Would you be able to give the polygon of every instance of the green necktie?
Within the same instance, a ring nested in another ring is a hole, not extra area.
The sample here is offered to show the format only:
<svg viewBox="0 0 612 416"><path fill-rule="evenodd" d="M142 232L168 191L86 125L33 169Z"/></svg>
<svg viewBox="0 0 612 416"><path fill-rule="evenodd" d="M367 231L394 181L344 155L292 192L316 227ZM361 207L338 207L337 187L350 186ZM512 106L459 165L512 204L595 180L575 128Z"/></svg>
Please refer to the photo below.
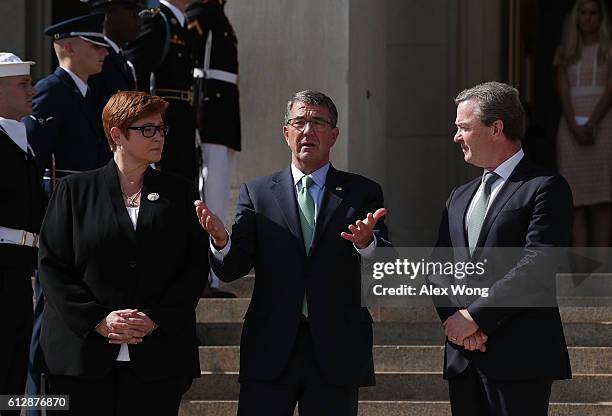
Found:
<svg viewBox="0 0 612 416"><path fill-rule="evenodd" d="M313 179L309 176L303 176L301 180L302 186L297 198L300 214L300 222L304 244L307 253L309 252L312 242L315 226L315 206L313 198L308 190L314 183Z"/></svg>
<svg viewBox="0 0 612 416"><path fill-rule="evenodd" d="M309 176L303 176L301 180L302 186L297 198L299 208L300 222L305 249L307 253L309 252L312 242L315 226L315 206L314 201L308 189L308 188L314 184L313 179ZM302 314L308 318L308 313L306 295L304 295L302 310Z"/></svg>
<svg viewBox="0 0 612 416"><path fill-rule="evenodd" d="M475 202L471 213L467 221L467 231L470 256L474 253L481 231L487 210L491 194L491 186L500 176L494 172L486 172L483 177L481 184L481 191L479 197Z"/></svg>

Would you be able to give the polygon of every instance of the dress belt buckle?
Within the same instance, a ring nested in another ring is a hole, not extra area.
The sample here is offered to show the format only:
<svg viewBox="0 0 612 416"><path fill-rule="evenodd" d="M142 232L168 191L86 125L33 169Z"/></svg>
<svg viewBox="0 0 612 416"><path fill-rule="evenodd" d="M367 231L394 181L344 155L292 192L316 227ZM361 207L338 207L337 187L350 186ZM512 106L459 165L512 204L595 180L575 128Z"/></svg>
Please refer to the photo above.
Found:
<svg viewBox="0 0 612 416"><path fill-rule="evenodd" d="M31 233L33 237L32 238L32 242L31 246L27 243L28 238L27 238L30 233L26 231L22 231L21 242L20 240L20 245L24 246L33 247L31 248L37 247L38 238L38 234Z"/></svg>

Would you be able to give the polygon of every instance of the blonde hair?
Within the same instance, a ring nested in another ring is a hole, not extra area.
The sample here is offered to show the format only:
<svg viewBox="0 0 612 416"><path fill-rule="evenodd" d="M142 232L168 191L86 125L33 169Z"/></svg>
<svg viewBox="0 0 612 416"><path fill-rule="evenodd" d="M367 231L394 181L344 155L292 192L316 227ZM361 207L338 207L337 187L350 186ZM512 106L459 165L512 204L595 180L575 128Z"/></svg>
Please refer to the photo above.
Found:
<svg viewBox="0 0 612 416"><path fill-rule="evenodd" d="M597 4L600 12L601 18L600 26L598 31L599 45L597 55L598 64L601 65L607 61L608 55L608 51L612 43L610 32L607 8L603 0L576 0L572 9L565 19L561 44L557 50L553 65L567 65L576 63L581 59L583 43L578 26L579 10L584 4L592 2Z"/></svg>

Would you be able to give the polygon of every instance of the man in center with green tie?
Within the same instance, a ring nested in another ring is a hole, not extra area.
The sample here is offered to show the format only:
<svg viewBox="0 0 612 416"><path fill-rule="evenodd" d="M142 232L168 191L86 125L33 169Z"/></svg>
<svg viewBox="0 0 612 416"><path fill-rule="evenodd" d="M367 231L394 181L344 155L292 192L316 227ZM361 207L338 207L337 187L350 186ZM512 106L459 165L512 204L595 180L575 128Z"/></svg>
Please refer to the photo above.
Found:
<svg viewBox="0 0 612 416"><path fill-rule="evenodd" d="M196 201L196 212L203 227L211 234L209 254L213 270L221 280L230 281L240 278L255 268L255 286L243 327L241 346L239 415L292 416L297 403L301 416L357 415L358 387L375 385L372 351L372 319L367 309L361 306L360 259L372 257L375 247L388 246L387 229L382 218L385 214L382 190L378 184L364 177L335 169L330 162L330 151L339 135L337 110L332 100L323 93L304 90L295 94L288 102L282 132L292 155L290 168L244 183L239 194L235 220L230 238L219 218L200 201Z"/></svg>

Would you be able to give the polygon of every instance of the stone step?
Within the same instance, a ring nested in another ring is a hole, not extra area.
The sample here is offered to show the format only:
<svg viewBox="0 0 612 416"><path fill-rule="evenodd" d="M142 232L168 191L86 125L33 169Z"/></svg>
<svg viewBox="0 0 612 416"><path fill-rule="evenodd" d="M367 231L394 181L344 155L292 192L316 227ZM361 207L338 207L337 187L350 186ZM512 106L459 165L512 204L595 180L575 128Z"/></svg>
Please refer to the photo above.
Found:
<svg viewBox="0 0 612 416"><path fill-rule="evenodd" d="M375 322L374 327L374 344L379 345L431 345L438 346L443 344L444 338L440 323L436 322ZM612 347L612 323L570 323L564 323L564 331L567 343L571 346ZM216 346L226 346L239 345L242 325L241 323L217 323L197 324L196 329L201 345Z"/></svg>
<svg viewBox="0 0 612 416"><path fill-rule="evenodd" d="M396 400L439 401L448 400L448 387L440 372L413 372L409 373L389 372L376 374L377 386L360 389L360 399L370 401L392 401ZM551 402L568 403L587 403L612 402L612 374L600 375L594 375L574 374L574 379L558 381L553 384L551 396ZM220 373L202 372L202 377L194 380L192 387L183 397L187 400L237 400L239 389L237 372Z"/></svg>
<svg viewBox="0 0 612 416"><path fill-rule="evenodd" d="M612 298L612 277L608 275L593 275L585 279L579 276L573 276L569 274L557 274L557 292L558 296L572 296L599 297L605 295ZM254 286L255 276L252 271L249 275L229 283L224 282L220 282L220 289L231 291L240 298L247 298L251 296Z"/></svg>
<svg viewBox="0 0 612 416"><path fill-rule="evenodd" d="M382 415L391 416L451 416L450 407L448 401L360 401L358 416L378 416ZM179 416L225 416L237 414L237 401L185 401L181 404ZM549 410L549 416L610 416L612 412L612 403L551 403ZM298 415L297 409L294 415Z"/></svg>
<svg viewBox="0 0 612 416"><path fill-rule="evenodd" d="M443 360L443 346L438 346L378 345L373 348L375 368L377 372L436 372L442 368ZM612 347L570 347L569 352L572 365L572 371L577 374L612 374ZM239 368L239 346L215 346L213 347L200 347L199 352L201 370L205 372L221 373L226 372L237 372Z"/></svg>
<svg viewBox="0 0 612 416"><path fill-rule="evenodd" d="M229 283L220 281L219 289L232 292L239 298L250 298L253 290L254 282L255 277L253 273Z"/></svg>
<svg viewBox="0 0 612 416"><path fill-rule="evenodd" d="M204 323L229 323L242 322L250 301L248 298L238 298L234 299L200 299L196 311L197 322ZM583 298L561 298L561 302L570 302L572 306L561 306L560 311L563 322L612 322L612 305L602 306L589 306L589 302L596 302ZM373 318L377 322L439 322L439 318L432 305L430 303L404 308L376 307L369 308ZM583 305L576 305L580 299L584 299Z"/></svg>

